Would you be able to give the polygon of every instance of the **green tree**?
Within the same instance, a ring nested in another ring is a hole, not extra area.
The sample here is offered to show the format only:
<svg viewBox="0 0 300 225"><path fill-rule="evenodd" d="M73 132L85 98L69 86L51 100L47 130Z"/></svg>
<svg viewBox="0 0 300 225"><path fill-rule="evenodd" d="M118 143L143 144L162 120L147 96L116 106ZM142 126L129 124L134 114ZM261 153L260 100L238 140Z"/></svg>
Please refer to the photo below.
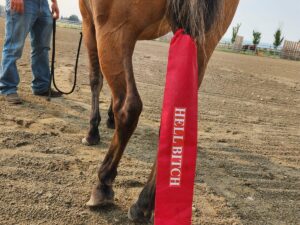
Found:
<svg viewBox="0 0 300 225"><path fill-rule="evenodd" d="M257 46L260 42L261 40L261 33L257 31L253 30L253 45Z"/></svg>
<svg viewBox="0 0 300 225"><path fill-rule="evenodd" d="M233 26L232 32L232 36L231 43L233 44L235 41L238 34L239 30L241 26L241 23L238 23L234 28Z"/></svg>
<svg viewBox="0 0 300 225"><path fill-rule="evenodd" d="M281 28L278 28L275 33L274 36L274 41L273 45L276 50L282 43L284 39L284 36L283 38Z"/></svg>
<svg viewBox="0 0 300 225"><path fill-rule="evenodd" d="M80 21L77 15L72 15L67 19L74 22L79 22Z"/></svg>

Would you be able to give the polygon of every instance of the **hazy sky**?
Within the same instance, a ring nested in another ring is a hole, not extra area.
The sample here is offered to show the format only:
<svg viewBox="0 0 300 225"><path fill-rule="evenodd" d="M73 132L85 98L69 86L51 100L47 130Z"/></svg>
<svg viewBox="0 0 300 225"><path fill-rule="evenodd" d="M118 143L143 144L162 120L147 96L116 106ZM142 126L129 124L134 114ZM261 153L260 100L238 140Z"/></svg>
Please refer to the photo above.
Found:
<svg viewBox="0 0 300 225"><path fill-rule="evenodd" d="M225 35L225 37L229 38L231 37L232 27L238 23L241 23L242 25L240 29L240 35L245 37L246 40L252 40L252 33L254 29L262 33L262 42L273 43L273 36L277 28L281 26L283 33L287 40L296 41L300 41L300 0L240 0L240 4L234 19L228 31Z"/></svg>
<svg viewBox="0 0 300 225"><path fill-rule="evenodd" d="M275 31L278 27L282 28L284 35L288 40L299 41L300 39L300 0L240 0L240 4L236 15L231 26L225 36L230 39L232 26L242 22L242 26L240 30L240 35L244 36L246 40L252 40L252 33L253 29L262 32L262 42L273 43L273 35ZM68 16L72 14L76 14L79 15L78 0L58 0L59 5L63 16ZM0 4L4 4L6 0L0 0Z"/></svg>

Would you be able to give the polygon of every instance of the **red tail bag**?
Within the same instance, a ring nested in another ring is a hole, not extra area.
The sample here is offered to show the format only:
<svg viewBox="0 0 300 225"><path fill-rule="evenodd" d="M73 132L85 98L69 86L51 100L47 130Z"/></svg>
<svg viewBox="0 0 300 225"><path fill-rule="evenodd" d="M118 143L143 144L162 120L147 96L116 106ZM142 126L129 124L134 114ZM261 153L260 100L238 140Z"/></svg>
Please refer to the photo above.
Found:
<svg viewBox="0 0 300 225"><path fill-rule="evenodd" d="M198 81L197 47L194 40L188 35L184 34L182 30L178 30L171 42L169 53L165 90L163 104L157 166L156 194L155 207L155 225L191 225L194 183L197 153L197 123Z"/></svg>

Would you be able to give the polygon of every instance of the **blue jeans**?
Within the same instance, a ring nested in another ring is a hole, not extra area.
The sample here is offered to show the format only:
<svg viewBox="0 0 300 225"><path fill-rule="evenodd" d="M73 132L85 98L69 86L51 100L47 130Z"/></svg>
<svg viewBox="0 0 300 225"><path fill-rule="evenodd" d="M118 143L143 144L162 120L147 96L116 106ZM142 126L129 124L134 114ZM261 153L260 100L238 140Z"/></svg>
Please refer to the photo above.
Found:
<svg viewBox="0 0 300 225"><path fill-rule="evenodd" d="M16 61L21 57L26 37L30 32L31 48L31 66L33 75L32 86L33 93L42 93L48 90L50 81L49 54L53 22L52 17L47 0L24 0L24 6L25 10L24 14L19 14L10 10L10 0L6 0L6 11L5 38L2 56L2 60L0 74L0 94L6 95L16 93L19 82L19 76L16 64Z"/></svg>

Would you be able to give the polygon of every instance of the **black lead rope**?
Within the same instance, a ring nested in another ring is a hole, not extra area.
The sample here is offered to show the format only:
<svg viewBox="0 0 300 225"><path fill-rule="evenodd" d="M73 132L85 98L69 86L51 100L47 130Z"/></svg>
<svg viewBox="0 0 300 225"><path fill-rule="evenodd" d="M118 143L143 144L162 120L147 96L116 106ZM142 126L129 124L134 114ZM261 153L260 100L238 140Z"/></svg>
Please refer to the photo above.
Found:
<svg viewBox="0 0 300 225"><path fill-rule="evenodd" d="M79 58L82 41L82 36L83 38L82 32L80 32L80 38L78 47L77 52L76 61L74 71L74 80L72 88L69 92L65 92L59 89L56 84L55 77L55 62L56 44L55 42L56 38L56 19L53 19L53 26L52 53L51 65L50 82L48 92L48 99L46 100L50 101L51 99L51 88L52 80L54 86L57 91L65 95L68 95L74 92L77 82L77 74Z"/></svg>

